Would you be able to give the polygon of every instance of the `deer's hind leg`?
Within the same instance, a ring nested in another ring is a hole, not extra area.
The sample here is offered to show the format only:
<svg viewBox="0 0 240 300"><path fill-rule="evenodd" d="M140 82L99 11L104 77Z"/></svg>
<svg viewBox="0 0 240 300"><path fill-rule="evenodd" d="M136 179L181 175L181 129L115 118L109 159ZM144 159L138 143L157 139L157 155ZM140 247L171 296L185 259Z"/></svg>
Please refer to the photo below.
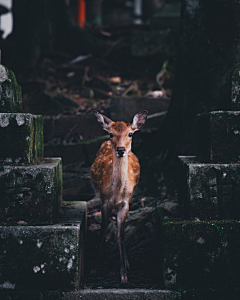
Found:
<svg viewBox="0 0 240 300"><path fill-rule="evenodd" d="M120 269L121 283L127 283L128 281L126 270L127 269L129 268L129 265L127 257L126 252L124 241L125 235L125 222L129 209L129 205L128 201L123 201L123 206L120 207L122 208L118 208L117 216L118 240L119 249L120 255Z"/></svg>

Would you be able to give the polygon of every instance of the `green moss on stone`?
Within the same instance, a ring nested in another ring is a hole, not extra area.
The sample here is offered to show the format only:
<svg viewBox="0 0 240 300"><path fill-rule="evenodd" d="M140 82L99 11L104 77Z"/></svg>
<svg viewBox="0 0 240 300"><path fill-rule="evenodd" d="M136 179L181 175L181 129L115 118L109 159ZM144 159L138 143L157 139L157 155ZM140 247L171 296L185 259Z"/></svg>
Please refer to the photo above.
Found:
<svg viewBox="0 0 240 300"><path fill-rule="evenodd" d="M43 158L44 154L43 134L43 117L40 115L34 115L33 118L34 125L34 129L33 136L34 136L32 152L33 152L33 157L34 161L39 161Z"/></svg>

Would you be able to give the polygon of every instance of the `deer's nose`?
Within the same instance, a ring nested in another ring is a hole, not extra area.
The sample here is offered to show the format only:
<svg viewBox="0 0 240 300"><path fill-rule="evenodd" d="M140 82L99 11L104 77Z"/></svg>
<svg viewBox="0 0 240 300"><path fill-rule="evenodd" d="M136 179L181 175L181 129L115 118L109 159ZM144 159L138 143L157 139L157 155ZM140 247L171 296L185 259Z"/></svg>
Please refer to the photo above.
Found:
<svg viewBox="0 0 240 300"><path fill-rule="evenodd" d="M123 156L125 151L125 147L117 147L117 152L120 157L122 157Z"/></svg>

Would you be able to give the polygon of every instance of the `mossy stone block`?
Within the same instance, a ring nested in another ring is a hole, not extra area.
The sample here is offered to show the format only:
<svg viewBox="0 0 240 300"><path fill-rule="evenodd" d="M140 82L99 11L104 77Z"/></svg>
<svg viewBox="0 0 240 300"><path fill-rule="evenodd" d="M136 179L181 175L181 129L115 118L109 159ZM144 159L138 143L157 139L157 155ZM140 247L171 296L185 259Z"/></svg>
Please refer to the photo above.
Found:
<svg viewBox="0 0 240 300"><path fill-rule="evenodd" d="M13 72L6 67L2 65L0 65L0 113L17 112L21 112L22 110L22 95L21 88L17 83L16 78Z"/></svg>
<svg viewBox="0 0 240 300"><path fill-rule="evenodd" d="M217 162L221 163L228 162L236 162L240 161L240 111L214 111L200 116L199 117L199 156L203 161L208 162Z"/></svg>
<svg viewBox="0 0 240 300"><path fill-rule="evenodd" d="M198 218L201 220L228 219L233 219L240 220L240 163L226 164L219 164L201 163L196 157L180 156L179 190L178 197L179 202L184 206L185 212L187 218Z"/></svg>
<svg viewBox="0 0 240 300"><path fill-rule="evenodd" d="M11 164L24 164L36 162L42 160L43 156L43 119L41 115L35 115L20 113L0 113L0 145L1 143L0 152L0 163Z"/></svg>
<svg viewBox="0 0 240 300"><path fill-rule="evenodd" d="M165 247L164 252L165 276L167 287L182 291L182 299L238 299L229 297L235 291L238 296L239 289L240 267L240 258L239 254L240 248L240 222L234 222L214 221L212 222L198 222L174 221L162 223L164 244ZM187 298L185 295L192 296ZM204 296L202 298L198 295Z"/></svg>
<svg viewBox="0 0 240 300"><path fill-rule="evenodd" d="M231 105L232 109L236 111L240 111L240 64L237 64L234 71L233 70L232 80L231 97Z"/></svg>
<svg viewBox="0 0 240 300"><path fill-rule="evenodd" d="M76 208L78 220L69 218L67 225L64 222L53 225L43 226L0 226L0 251L1 255L0 266L0 286L12 289L16 291L47 290L63 290L77 288L83 273L83 253L85 238L85 229L86 203L81 203L81 206Z"/></svg>
<svg viewBox="0 0 240 300"><path fill-rule="evenodd" d="M59 212L62 202L62 167L61 158L56 158L52 159L46 159L38 165L18 166L10 166L0 165L0 223L6 225L16 225L20 220L30 225L45 224L51 224L58 220Z"/></svg>

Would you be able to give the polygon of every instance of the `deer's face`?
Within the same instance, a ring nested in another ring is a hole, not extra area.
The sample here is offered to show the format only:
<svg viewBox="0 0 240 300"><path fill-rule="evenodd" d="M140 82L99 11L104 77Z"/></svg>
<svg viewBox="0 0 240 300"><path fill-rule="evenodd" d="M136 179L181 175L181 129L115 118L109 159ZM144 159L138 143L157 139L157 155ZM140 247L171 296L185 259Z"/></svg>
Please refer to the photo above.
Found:
<svg viewBox="0 0 240 300"><path fill-rule="evenodd" d="M122 157L126 155L131 149L131 145L133 132L131 125L124 122L113 122L110 127L109 129L110 139L113 151L118 157Z"/></svg>
<svg viewBox="0 0 240 300"><path fill-rule="evenodd" d="M131 124L123 122L114 122L107 117L103 115L96 111L94 111L98 121L101 125L103 129L109 132L112 148L116 156L121 157L125 156L131 149L132 136L134 132L141 129L144 125L146 121L147 115L148 112L145 110L139 113L138 113L134 116Z"/></svg>

